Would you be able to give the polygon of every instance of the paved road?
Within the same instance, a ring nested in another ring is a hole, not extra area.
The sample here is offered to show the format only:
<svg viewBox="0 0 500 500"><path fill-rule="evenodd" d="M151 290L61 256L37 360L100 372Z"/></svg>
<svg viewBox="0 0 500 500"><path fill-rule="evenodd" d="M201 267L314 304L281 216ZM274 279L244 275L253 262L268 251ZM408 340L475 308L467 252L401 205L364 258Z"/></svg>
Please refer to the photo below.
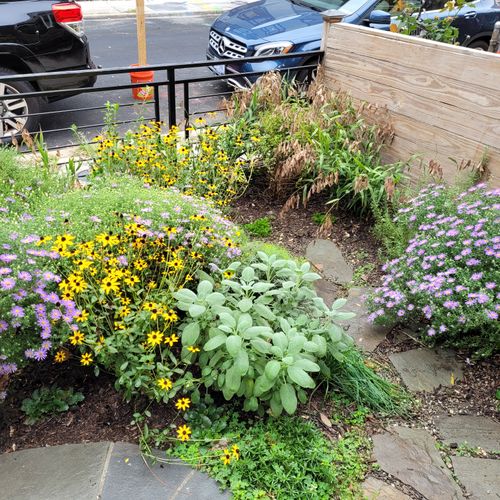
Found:
<svg viewBox="0 0 500 500"><path fill-rule="evenodd" d="M204 61L209 29L215 16L191 17L151 18L146 20L148 47L148 63L155 64L182 63ZM104 105L105 101L133 105L120 110L118 120L136 119L142 116L153 116L153 109L151 105L145 106L132 99L130 88L112 91L83 94L49 104L46 111L69 110L66 112L44 117L41 124L44 130L69 127L74 123L80 126L102 123L102 111L70 111L80 108ZM105 68L129 66L137 61L135 18L103 18L86 20L85 27L90 43L92 57L95 63ZM224 92L230 90L222 83L207 83L195 85L191 91L192 96L207 94L215 91ZM44 134L50 146L60 146L70 143L73 139L71 132L64 131ZM99 77L96 86L100 86L130 83L128 74ZM200 100L191 101L191 106L197 110L210 110L219 103L213 99L207 100ZM192 76L210 75L209 69L202 68L188 72ZM166 110L166 89L162 89L160 93L162 110ZM86 135L90 137L97 133L97 129L86 130ZM179 76L187 75L186 71L178 71ZM164 113L162 119L168 118ZM181 89L177 89L179 97Z"/></svg>

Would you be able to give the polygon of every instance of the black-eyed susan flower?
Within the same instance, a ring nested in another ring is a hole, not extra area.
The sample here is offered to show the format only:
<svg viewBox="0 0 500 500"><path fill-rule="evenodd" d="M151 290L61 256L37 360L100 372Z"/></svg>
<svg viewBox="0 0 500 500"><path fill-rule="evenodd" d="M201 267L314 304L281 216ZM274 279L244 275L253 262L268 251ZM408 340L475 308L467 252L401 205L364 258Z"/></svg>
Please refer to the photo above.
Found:
<svg viewBox="0 0 500 500"><path fill-rule="evenodd" d="M173 385L170 379L166 378L158 378L156 382L158 386L160 389L165 390L169 390L171 389Z"/></svg>
<svg viewBox="0 0 500 500"><path fill-rule="evenodd" d="M161 344L164 334L159 331L153 331L149 333L147 337L147 344L153 347L158 345Z"/></svg>
<svg viewBox="0 0 500 500"><path fill-rule="evenodd" d="M57 363L61 363L67 360L69 356L67 351L62 349L60 350L58 350L54 356L54 361Z"/></svg>
<svg viewBox="0 0 500 500"><path fill-rule="evenodd" d="M191 353L195 353L200 352L200 348L196 346L190 346L186 348L188 349L187 350L191 352Z"/></svg>
<svg viewBox="0 0 500 500"><path fill-rule="evenodd" d="M87 321L89 317L89 313L84 309L75 317L75 319L78 322L83 322Z"/></svg>
<svg viewBox="0 0 500 500"><path fill-rule="evenodd" d="M107 278L102 279L100 288L104 293L108 294L112 292L116 292L115 293L119 292L120 288L118 280L115 278L109 277L105 277Z"/></svg>
<svg viewBox="0 0 500 500"><path fill-rule="evenodd" d="M231 461L231 454L229 450L228 449L224 449L223 451L223 455L221 457L222 462L223 460L224 465L229 465Z"/></svg>
<svg viewBox="0 0 500 500"><path fill-rule="evenodd" d="M82 365L86 366L90 365L93 361L92 355L89 353L85 353L83 354L82 355L80 361Z"/></svg>
<svg viewBox="0 0 500 500"><path fill-rule="evenodd" d="M178 410L180 410L184 411L189 408L191 402L189 398L185 397L183 398L179 398L176 403L175 405Z"/></svg>
<svg viewBox="0 0 500 500"><path fill-rule="evenodd" d="M178 427L177 432L178 439L182 441L186 441L190 439L190 435L192 432L190 428L186 425L183 425Z"/></svg>
<svg viewBox="0 0 500 500"><path fill-rule="evenodd" d="M165 338L164 342L171 347L172 347L179 341L179 337L174 333L172 335L165 337Z"/></svg>
<svg viewBox="0 0 500 500"><path fill-rule="evenodd" d="M80 331L78 330L74 332L73 333L69 338L71 344L74 345L81 345L83 342L85 338L83 333Z"/></svg>
<svg viewBox="0 0 500 500"><path fill-rule="evenodd" d="M240 452L239 448L236 444L231 447L231 449L232 455L235 460L239 460L240 456Z"/></svg>

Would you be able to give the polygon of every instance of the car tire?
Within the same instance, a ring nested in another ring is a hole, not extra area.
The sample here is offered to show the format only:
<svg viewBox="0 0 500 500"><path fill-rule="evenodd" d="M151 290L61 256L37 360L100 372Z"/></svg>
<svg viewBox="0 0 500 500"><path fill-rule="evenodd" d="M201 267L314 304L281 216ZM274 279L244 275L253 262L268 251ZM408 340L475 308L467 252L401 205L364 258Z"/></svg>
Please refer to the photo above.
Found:
<svg viewBox="0 0 500 500"><path fill-rule="evenodd" d="M317 68L311 69L306 69L298 70L295 76L295 80L299 86L305 86L310 83L316 78L317 72ZM303 65L306 66L316 63L318 59L310 59L312 60L305 61ZM311 75L311 81L308 81L309 75Z"/></svg>
<svg viewBox="0 0 500 500"><path fill-rule="evenodd" d="M468 48L485 51L488 51L489 45L485 40L477 40L467 45Z"/></svg>
<svg viewBox="0 0 500 500"><path fill-rule="evenodd" d="M20 81L6 83L0 82L0 96L8 95L12 95L13 99L4 100L0 101L0 118L7 118L0 121L0 142L3 142L19 134L23 129L29 132L33 132L39 124L39 116L22 116L39 113L41 108L41 100L35 97L19 98L15 98L15 94L34 92L34 87L28 82ZM0 67L0 76L15 75L18 73L7 68Z"/></svg>

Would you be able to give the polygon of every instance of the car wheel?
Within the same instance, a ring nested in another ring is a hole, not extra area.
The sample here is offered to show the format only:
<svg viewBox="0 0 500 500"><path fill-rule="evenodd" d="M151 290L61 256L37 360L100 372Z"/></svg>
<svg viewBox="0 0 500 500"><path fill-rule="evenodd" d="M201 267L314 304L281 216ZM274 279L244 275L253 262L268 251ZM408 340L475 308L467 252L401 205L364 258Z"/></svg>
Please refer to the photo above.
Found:
<svg viewBox="0 0 500 500"><path fill-rule="evenodd" d="M305 86L310 83L316 78L317 74L317 67L312 69L310 68L306 69L298 70L295 77L296 82L301 86ZM303 66L308 66L317 62L316 58L305 62Z"/></svg>
<svg viewBox="0 0 500 500"><path fill-rule="evenodd" d="M34 92L35 90L29 82L19 81L15 82L0 82L0 96L12 96L12 98L0 101L0 139L12 137L20 133L21 130L34 131L39 121L39 116L25 116L40 112L40 99L35 97L16 97L16 94ZM0 76L14 75L17 73L12 70L0 67Z"/></svg>
<svg viewBox="0 0 500 500"><path fill-rule="evenodd" d="M482 40L478 40L473 42L466 47L474 49L478 50L487 51L488 51L489 45L486 41Z"/></svg>

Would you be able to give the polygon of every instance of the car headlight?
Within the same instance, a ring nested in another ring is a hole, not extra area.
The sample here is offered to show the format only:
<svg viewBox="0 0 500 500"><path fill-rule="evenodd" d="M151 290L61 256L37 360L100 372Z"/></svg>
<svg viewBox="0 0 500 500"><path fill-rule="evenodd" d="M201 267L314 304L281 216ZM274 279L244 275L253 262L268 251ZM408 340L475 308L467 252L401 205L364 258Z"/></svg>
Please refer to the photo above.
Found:
<svg viewBox="0 0 500 500"><path fill-rule="evenodd" d="M255 56L269 56L288 53L293 47L293 43L285 41L280 42L271 42L260 45L256 47Z"/></svg>

